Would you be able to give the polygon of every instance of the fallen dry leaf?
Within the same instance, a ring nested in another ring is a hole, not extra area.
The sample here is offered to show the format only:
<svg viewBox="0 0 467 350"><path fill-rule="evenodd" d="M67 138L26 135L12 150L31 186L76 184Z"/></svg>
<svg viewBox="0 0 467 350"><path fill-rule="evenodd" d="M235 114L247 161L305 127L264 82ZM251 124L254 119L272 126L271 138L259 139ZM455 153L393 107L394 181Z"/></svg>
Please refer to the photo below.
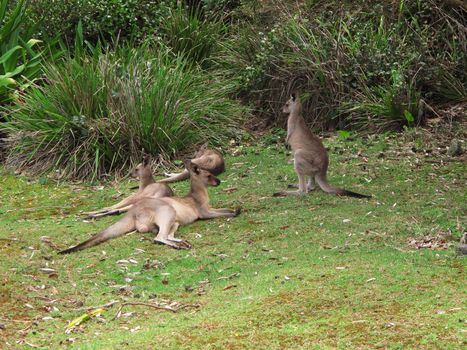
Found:
<svg viewBox="0 0 467 350"><path fill-rule="evenodd" d="M230 193L234 192L238 190L238 188L233 187L231 188L226 188L222 190L223 192Z"/></svg>
<svg viewBox="0 0 467 350"><path fill-rule="evenodd" d="M234 284L230 284L232 285L229 285L223 288L223 292L224 291L237 287L238 286Z"/></svg>
<svg viewBox="0 0 467 350"><path fill-rule="evenodd" d="M434 249L447 249L453 244L447 240L449 236L450 238L451 234L450 232L447 233L441 232L434 236L430 235L424 236L420 238L411 238L409 241L409 245L417 249L425 248Z"/></svg>
<svg viewBox="0 0 467 350"><path fill-rule="evenodd" d="M261 220L249 220L248 223L251 224L261 224L266 222L262 220Z"/></svg>

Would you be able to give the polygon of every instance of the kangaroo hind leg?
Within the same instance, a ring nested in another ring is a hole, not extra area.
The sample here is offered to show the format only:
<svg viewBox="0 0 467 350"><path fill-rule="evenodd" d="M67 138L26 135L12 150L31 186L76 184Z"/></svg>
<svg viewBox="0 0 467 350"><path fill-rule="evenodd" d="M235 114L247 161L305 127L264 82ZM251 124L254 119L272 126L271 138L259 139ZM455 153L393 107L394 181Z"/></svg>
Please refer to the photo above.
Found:
<svg viewBox="0 0 467 350"><path fill-rule="evenodd" d="M154 240L154 243L167 245L177 249L185 248L182 243L170 239L170 236L174 237L174 233L178 227L178 223L175 222L176 216L176 212L171 206L167 205L165 206L157 207L157 211L154 218L155 224L159 227L159 231L157 235Z"/></svg>
<svg viewBox="0 0 467 350"><path fill-rule="evenodd" d="M297 191L283 191L274 193L273 196L279 196L283 197L288 196L298 196L305 195L307 192L307 188L305 180L305 175L298 173L297 172L299 180L298 189Z"/></svg>

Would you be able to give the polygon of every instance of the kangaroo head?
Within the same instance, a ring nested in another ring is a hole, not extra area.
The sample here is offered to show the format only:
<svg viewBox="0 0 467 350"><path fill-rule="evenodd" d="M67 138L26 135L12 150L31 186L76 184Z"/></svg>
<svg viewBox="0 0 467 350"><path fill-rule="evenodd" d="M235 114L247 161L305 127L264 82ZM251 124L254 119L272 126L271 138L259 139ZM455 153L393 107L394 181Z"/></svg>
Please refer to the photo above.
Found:
<svg viewBox="0 0 467 350"><path fill-rule="evenodd" d="M283 107L282 110L283 113L292 114L292 113L296 114L302 112L302 106L299 97L297 93L292 93L290 98Z"/></svg>
<svg viewBox="0 0 467 350"><path fill-rule="evenodd" d="M200 167L189 160L188 160L186 161L185 162L185 166L188 171L189 171L191 180L193 181L197 181L201 182L204 186L217 186L219 185L221 181L217 178L210 172Z"/></svg>
<svg viewBox="0 0 467 350"><path fill-rule="evenodd" d="M143 160L143 162L138 164L132 172L132 176L136 178L141 179L147 177L151 177L152 173L151 169L149 165L149 159L150 158L146 157Z"/></svg>

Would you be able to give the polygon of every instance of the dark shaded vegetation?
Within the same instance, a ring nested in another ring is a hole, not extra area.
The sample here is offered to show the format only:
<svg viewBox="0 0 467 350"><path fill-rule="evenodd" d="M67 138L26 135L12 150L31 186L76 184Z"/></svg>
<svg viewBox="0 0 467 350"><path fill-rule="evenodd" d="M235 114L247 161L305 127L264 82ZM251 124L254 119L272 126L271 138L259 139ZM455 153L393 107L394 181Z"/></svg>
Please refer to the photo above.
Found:
<svg viewBox="0 0 467 350"><path fill-rule="evenodd" d="M266 19L251 15L251 26L239 25L236 32L226 44L221 62L226 62L232 75L240 78L240 96L254 105L261 114L271 123L280 121L280 108L289 93L296 89L306 95L305 114L316 127L356 128L371 131L398 130L405 125L410 126L421 124L438 107L444 104L465 101L467 94L467 71L466 10L461 6L453 6L443 1L425 1L399 1L385 2L352 1L348 2L326 1L301 2L297 5L271 4L265 15ZM269 20L266 27L261 21Z"/></svg>
<svg viewBox="0 0 467 350"><path fill-rule="evenodd" d="M23 45L24 56L18 56L9 69L10 74L26 63L36 70L33 75L27 70L17 76L26 84L4 80L3 100L1 132L6 135L7 165L40 173L58 169L60 176L90 178L125 171L145 153L161 160L189 152L204 140L216 146L230 140L236 142L248 137L244 129L263 130L271 126L284 127L285 118L279 110L291 91L301 92L306 120L313 129L353 129L368 132L396 131L425 123L432 116L444 117L445 109L460 111L448 120L456 125L465 108L467 85L466 8L456 1L310 1L159 1L33 1L25 8L22 1L4 1L12 19L15 15L14 4L21 10L15 21L18 42L37 42L38 56ZM3 47L0 55L9 54Z"/></svg>

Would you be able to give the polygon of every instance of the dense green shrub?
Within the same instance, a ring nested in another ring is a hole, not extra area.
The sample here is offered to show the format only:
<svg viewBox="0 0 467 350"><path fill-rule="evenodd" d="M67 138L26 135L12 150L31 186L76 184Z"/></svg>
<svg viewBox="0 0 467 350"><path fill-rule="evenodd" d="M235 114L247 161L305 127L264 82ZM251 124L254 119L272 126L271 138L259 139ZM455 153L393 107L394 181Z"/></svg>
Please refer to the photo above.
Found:
<svg viewBox="0 0 467 350"><path fill-rule="evenodd" d="M164 1L148 0L105 0L93 1L87 0L53 1L38 0L33 2L29 8L28 15L39 30L38 35L45 37L54 37L59 33L70 48L73 44L76 26L81 23L85 40L93 44L101 40L108 42L126 42L136 45L148 39L160 41L171 48L175 54L183 54L191 60L204 66L208 66L207 60L215 48L217 43L224 33L224 25L222 21L215 19L214 9L222 9L228 6L228 2L216 4L197 2Z"/></svg>
<svg viewBox="0 0 467 350"><path fill-rule="evenodd" d="M28 16L32 23L36 24L40 30L39 35L54 37L58 34L62 34L65 41L69 43L73 43L76 25L81 20L83 24L85 38L94 44L100 38L109 39L118 36L122 38L142 39L157 32L160 23L167 17L169 8L174 6L175 1L147 0L69 0L65 1L57 0L36 0L29 3Z"/></svg>
<svg viewBox="0 0 467 350"><path fill-rule="evenodd" d="M239 104L227 98L233 86L218 76L201 71L182 56L173 56L168 49L144 46L137 49L123 48L101 54L98 48L91 55L84 53L65 60L61 63L48 65L45 70L49 84L34 87L9 115L7 125L10 135L7 141L9 146L8 164L20 169L27 169L38 173L60 168L62 175L82 178L98 177L110 172L126 170L141 158L142 154L165 157L189 149L195 144L208 140L215 144L238 134L239 119L244 110Z"/></svg>
<svg viewBox="0 0 467 350"><path fill-rule="evenodd" d="M331 126L343 128L352 127L368 130L398 129L405 125L416 125L423 122L430 105L465 100L467 75L466 21L462 8L446 6L443 1L431 0L426 2L401 0L396 3L392 2L301 2L299 7L292 11L279 5L269 10L275 13L275 23L256 23L247 27L241 24L228 41L222 44L223 50L217 60L238 82L238 95L253 104L261 115L272 123L284 123L280 108L291 90L300 90L305 100L305 114L310 121L323 128Z"/></svg>

